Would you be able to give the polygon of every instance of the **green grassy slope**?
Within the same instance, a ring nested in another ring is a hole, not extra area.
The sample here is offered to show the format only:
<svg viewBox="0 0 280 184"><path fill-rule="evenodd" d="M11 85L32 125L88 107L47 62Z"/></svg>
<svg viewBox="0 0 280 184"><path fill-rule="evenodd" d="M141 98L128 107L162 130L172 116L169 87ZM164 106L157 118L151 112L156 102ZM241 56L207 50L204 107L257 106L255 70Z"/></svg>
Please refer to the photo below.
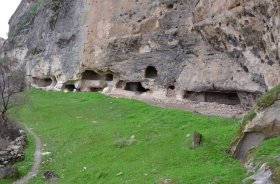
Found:
<svg viewBox="0 0 280 184"><path fill-rule="evenodd" d="M239 127L233 120L215 117L200 116L188 112L151 106L139 101L128 99L118 99L105 96L99 93L72 93L48 92L32 89L26 92L31 96L33 108L25 107L21 112L22 121L26 122L41 139L44 151L52 151L51 155L43 156L43 161L38 176L32 179L29 183L44 183L41 175L42 171L53 170L57 173L60 179L57 183L104 183L108 184L125 183L160 183L166 179L170 179L175 183L240 183L245 177L245 170L233 159L225 153L229 150L228 144L233 138ZM190 148L193 131L199 131L203 136L203 141L201 147L194 149ZM129 140L132 135L136 136L136 141L128 146ZM121 172L120 176L116 175Z"/></svg>

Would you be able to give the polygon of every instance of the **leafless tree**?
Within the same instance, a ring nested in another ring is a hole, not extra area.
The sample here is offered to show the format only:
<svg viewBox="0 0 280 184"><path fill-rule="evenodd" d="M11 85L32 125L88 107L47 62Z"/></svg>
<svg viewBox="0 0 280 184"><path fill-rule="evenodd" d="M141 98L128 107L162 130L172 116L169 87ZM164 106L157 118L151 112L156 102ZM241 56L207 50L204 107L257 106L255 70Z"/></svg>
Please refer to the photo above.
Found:
<svg viewBox="0 0 280 184"><path fill-rule="evenodd" d="M11 109L18 106L22 105L26 102L26 98L22 92L24 88L25 80L25 67L21 66L20 67L16 61L9 60L9 61L4 62L0 63L0 137L5 138L9 137L8 133L11 128L12 123L9 121L9 117L8 115Z"/></svg>

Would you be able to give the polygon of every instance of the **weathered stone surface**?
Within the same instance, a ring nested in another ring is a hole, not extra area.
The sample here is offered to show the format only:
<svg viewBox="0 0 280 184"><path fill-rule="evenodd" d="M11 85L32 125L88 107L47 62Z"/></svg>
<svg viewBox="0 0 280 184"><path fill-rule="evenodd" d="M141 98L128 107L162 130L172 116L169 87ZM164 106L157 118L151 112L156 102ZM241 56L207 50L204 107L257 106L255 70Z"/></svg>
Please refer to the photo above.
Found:
<svg viewBox="0 0 280 184"><path fill-rule="evenodd" d="M125 0L118 1L112 0L88 0L76 1L72 0L38 1L23 0L10 21L10 40L5 42L0 52L1 57L6 56L26 63L26 67L30 83L34 86L49 90L84 91L102 91L105 87L107 92L114 93L115 89L131 90L129 86L132 81L141 87L135 89L141 92L149 91L151 96L160 96L160 98L174 98L181 99L188 98L184 95L189 92L202 92L201 94L212 92L225 94L234 93L238 94L239 103L249 108L255 104L256 97L279 83L279 60L280 44L279 31L280 21L278 0L233 0L229 1L221 0L212 0L210 4L208 0L190 0L186 1L178 0L139 0L135 1ZM153 66L157 73L151 78L147 74L147 68ZM95 71L90 78L83 79L84 74ZM170 88L174 88L174 93L170 95ZM207 96L202 96L199 101L203 100ZM251 98L246 98L247 94Z"/></svg>
<svg viewBox="0 0 280 184"><path fill-rule="evenodd" d="M8 151L0 151L0 156L7 156L9 154Z"/></svg>
<svg viewBox="0 0 280 184"><path fill-rule="evenodd" d="M270 106L264 110L260 111L257 111L256 114L252 120L248 120L242 129L242 132L236 138L235 142L232 146L232 152L234 157L242 160L248 150L253 147L257 147L259 143L266 139L274 137L280 136L280 100L277 100Z"/></svg>
<svg viewBox="0 0 280 184"><path fill-rule="evenodd" d="M58 180L58 176L54 171L50 170L49 171L43 172L42 176L44 180L51 182L54 182Z"/></svg>
<svg viewBox="0 0 280 184"><path fill-rule="evenodd" d="M1 168L0 169L0 178L4 179L13 178L17 178L19 176L18 169L14 166L6 166Z"/></svg>
<svg viewBox="0 0 280 184"><path fill-rule="evenodd" d="M254 152L258 149L259 143L267 139L276 137L280 135L280 94L280 84L266 93L257 100L257 104L252 111L252 112L242 119L240 128L235 138L231 144L231 152L233 157L241 160L245 162L244 167L250 172L256 173L244 180L245 184L249 179L257 180L253 183L279 183L279 179L276 170L274 166L270 166L266 163L261 162L263 155L253 161L252 156ZM275 156L274 158L276 162L279 156ZM259 170L255 170L261 166Z"/></svg>
<svg viewBox="0 0 280 184"><path fill-rule="evenodd" d="M256 172L255 174L243 180L244 183L246 183L251 179L256 180L252 183L255 184L274 184L274 183L271 178L272 176L272 172L269 168L269 165L266 163L264 163Z"/></svg>
<svg viewBox="0 0 280 184"><path fill-rule="evenodd" d="M27 144L27 137L24 131L20 130L20 135L22 135L14 140L15 141L10 142L10 145L8 146L0 152L0 165L8 165L16 163L14 162L19 162L25 159L24 150L24 148Z"/></svg>
<svg viewBox="0 0 280 184"><path fill-rule="evenodd" d="M264 134L266 138L275 137L280 135L280 100L277 100L275 103L264 111L257 113L256 117L251 121L249 121L245 128L245 132L259 132Z"/></svg>
<svg viewBox="0 0 280 184"><path fill-rule="evenodd" d="M5 41L5 39L0 37L0 51Z"/></svg>

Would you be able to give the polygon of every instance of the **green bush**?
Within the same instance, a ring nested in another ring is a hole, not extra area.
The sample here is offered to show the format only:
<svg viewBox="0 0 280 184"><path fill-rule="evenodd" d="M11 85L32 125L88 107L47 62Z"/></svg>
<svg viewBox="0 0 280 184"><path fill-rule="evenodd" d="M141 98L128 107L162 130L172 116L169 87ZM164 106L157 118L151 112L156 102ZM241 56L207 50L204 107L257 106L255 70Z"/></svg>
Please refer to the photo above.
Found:
<svg viewBox="0 0 280 184"><path fill-rule="evenodd" d="M10 58L6 56L4 58L0 58L0 63L8 61Z"/></svg>

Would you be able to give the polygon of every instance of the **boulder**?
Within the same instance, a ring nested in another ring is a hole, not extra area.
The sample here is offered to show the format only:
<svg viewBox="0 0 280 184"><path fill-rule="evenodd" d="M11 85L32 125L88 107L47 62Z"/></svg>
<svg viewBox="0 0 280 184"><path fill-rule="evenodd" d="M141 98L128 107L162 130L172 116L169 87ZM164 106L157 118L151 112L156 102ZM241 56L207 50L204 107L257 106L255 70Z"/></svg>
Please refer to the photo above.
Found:
<svg viewBox="0 0 280 184"><path fill-rule="evenodd" d="M241 122L241 126L235 138L231 143L231 152L233 157L241 160L245 162L244 167L250 172L254 172L256 173L243 181L247 182L250 180L255 180L254 184L262 183L269 184L274 182L279 183L279 178L275 177L277 175L277 169L275 169L273 165L269 165L268 163L262 163L260 160L252 162L252 155L258 147L259 143L267 139L276 137L280 135L280 95L280 84L275 87L260 97L257 101L256 105L252 111L252 112L245 116ZM261 166L260 169L255 172L257 166ZM275 156L275 162L279 157L280 156Z"/></svg>
<svg viewBox="0 0 280 184"><path fill-rule="evenodd" d="M199 132L194 132L193 139L193 143L192 144L194 148L198 147L200 144L202 138L202 134L198 133Z"/></svg>
<svg viewBox="0 0 280 184"><path fill-rule="evenodd" d="M12 140L7 147L1 151L0 152L0 165L5 165L14 164L15 162L19 162L25 159L24 151L24 147L27 146L27 138L24 132L21 129L20 134L21 136L16 138L13 142Z"/></svg>
<svg viewBox="0 0 280 184"><path fill-rule="evenodd" d="M269 169L269 165L266 163L264 163L257 171L255 174L243 180L244 183L248 183L249 179L254 180L254 183L252 184L274 184L274 183L271 179L272 175L272 171Z"/></svg>
<svg viewBox="0 0 280 184"><path fill-rule="evenodd" d="M239 159L243 159L246 154L246 152L252 148L257 147L259 143L266 139L275 137L280 136L280 95L279 97L280 89L280 84L266 93L257 100L257 106L253 109L251 113L244 117L241 123L242 123L237 135L231 144L231 150L233 157Z"/></svg>
<svg viewBox="0 0 280 184"><path fill-rule="evenodd" d="M246 124L246 126L244 132L258 132L264 134L265 138L269 138L279 136L280 134L280 100L278 100L274 102L275 103L266 109L266 110L259 112L256 113L255 118L254 118Z"/></svg>
<svg viewBox="0 0 280 184"><path fill-rule="evenodd" d="M51 182L54 182L58 180L58 175L52 170L47 171L43 172L42 176L44 180Z"/></svg>
<svg viewBox="0 0 280 184"><path fill-rule="evenodd" d="M18 170L15 166L11 165L10 165L0 168L0 177L1 179L16 178L19 176Z"/></svg>

